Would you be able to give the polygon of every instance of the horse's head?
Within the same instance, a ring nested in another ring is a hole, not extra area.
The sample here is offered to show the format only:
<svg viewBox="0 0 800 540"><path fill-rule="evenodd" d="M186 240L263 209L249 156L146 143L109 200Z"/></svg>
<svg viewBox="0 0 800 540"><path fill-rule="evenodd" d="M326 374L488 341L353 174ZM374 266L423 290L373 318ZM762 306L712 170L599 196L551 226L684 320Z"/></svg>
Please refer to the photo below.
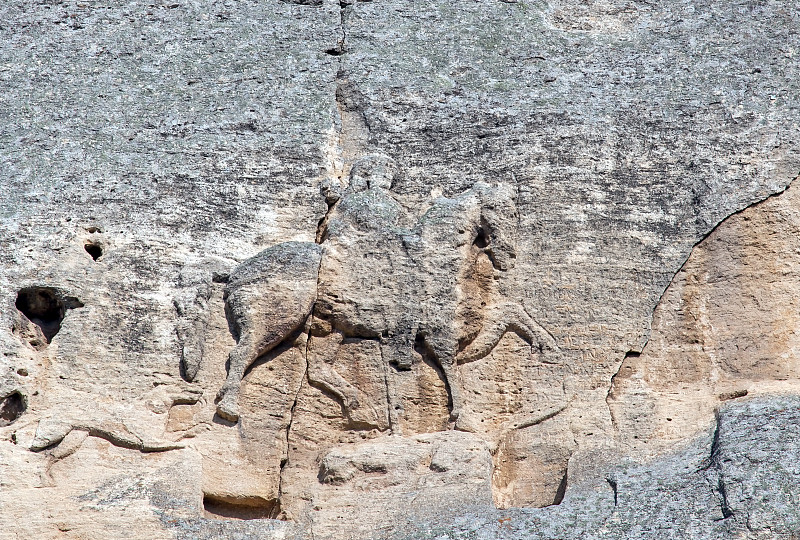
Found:
<svg viewBox="0 0 800 540"><path fill-rule="evenodd" d="M508 270L514 267L517 255L516 250L519 217L516 205L516 190L508 184L501 184L493 186L480 182L474 188L480 198L481 208L481 215L480 234L484 236L485 251L492 261L495 268L502 271Z"/></svg>

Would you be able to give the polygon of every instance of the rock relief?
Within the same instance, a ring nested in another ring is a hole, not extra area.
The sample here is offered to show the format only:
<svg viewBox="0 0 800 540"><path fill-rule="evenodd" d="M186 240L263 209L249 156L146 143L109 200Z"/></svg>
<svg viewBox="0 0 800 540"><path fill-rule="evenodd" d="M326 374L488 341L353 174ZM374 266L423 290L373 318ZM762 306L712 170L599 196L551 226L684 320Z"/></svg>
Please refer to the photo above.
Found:
<svg viewBox="0 0 800 540"><path fill-rule="evenodd" d="M243 262L232 271L225 292L225 307L237 344L230 354L227 378L218 396L217 414L228 421L238 420L238 395L243 376L254 361L300 330L310 333L312 343L321 340L326 346L314 348L322 353L308 356L308 380L339 399L351 420L382 429L397 427L403 405L396 393L388 387L389 417L376 410L371 401L338 373L332 359L343 340L350 338L373 340L379 343L385 369L408 370L417 356L426 355L433 359L444 375L451 405L451 419L457 427L466 428L469 422L460 416L465 400L458 365L487 356L508 330L516 333L538 351L557 349L552 336L529 316L522 304L504 297L500 292L515 263L518 218L514 191L509 185L479 183L454 198L438 197L410 227L402 226L411 220L390 191L397 167L385 156L369 156L354 164L348 187L340 194L328 185L325 189L331 209L321 225L320 244L296 242L280 243Z"/></svg>
<svg viewBox="0 0 800 540"><path fill-rule="evenodd" d="M392 188L398 170L393 160L373 155L355 162L346 189L329 182L322 187L330 209L318 227L317 242L282 242L233 267L228 260L205 257L179 267L170 304L182 380L155 373L151 390L98 407L82 393L67 393L26 430L24 445L37 453L44 463L41 486L59 485L72 462L104 445L137 452L137 461L173 450L202 461L202 505L209 517L256 516L298 521L308 514L310 498L331 513L343 511L335 490L354 489L370 494L363 504L374 505L373 494L402 498L424 485L428 497L455 496L464 477L472 487L457 496L491 503L495 486L507 492L495 501L500 505L551 505L563 480L568 455L553 465L545 458L521 462L517 454L549 453L549 447L536 450L541 432L527 429L552 415L549 410L521 411L516 390L495 421L474 381L488 373L509 372L491 383L501 392L546 354L555 359L559 353L554 338L531 317L522 302L514 300L518 226L516 190L507 184L478 183L453 197L432 197L424 208L411 208ZM24 291L17 336L35 351L46 349L66 313L83 305L63 290ZM1 417L12 423L26 406L26 394L15 385L3 390ZM526 494L513 480L532 466L545 472L533 495ZM396 452L407 445L414 459L395 463ZM141 421L131 421L131 408L142 405ZM204 392L220 390L215 404ZM465 366L489 366L464 374Z"/></svg>

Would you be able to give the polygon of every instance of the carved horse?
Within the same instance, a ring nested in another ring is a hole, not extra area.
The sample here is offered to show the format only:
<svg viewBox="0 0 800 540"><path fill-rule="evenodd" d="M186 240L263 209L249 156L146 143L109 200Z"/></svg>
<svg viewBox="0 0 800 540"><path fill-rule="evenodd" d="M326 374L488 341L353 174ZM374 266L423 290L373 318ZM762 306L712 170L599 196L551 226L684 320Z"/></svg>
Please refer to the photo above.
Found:
<svg viewBox="0 0 800 540"><path fill-rule="evenodd" d="M458 280L470 271L466 261L477 251L488 257L497 279L514 266L516 252L517 212L512 188L481 183L455 198L438 198L411 230L396 226L401 209L388 190L394 172L372 165L354 169L351 187L330 216L323 244L292 242L278 244L241 263L232 272L225 291L226 312L237 344L230 354L227 379L219 393L217 413L232 422L238 419L238 392L246 368L303 327L311 315L327 322L327 327L346 336L380 339L389 360L401 369L409 367L413 344L421 342L442 368L452 401L452 417L455 421L464 402L457 365L487 355L508 329L540 348L556 349L554 339L527 314L519 303L496 298L488 304L477 331L466 332L455 320L464 295ZM393 276L373 271L368 279L380 280L387 294L364 294L363 281L360 290L347 290L347 276L363 276L366 268L355 266L361 255L347 251L357 249L358 244L393 250L385 256L406 259L400 281L391 282ZM319 382L342 399L346 409L359 404L353 387L330 369L315 369L309 357L309 380L314 373L330 373ZM371 181L360 181L356 174L373 176ZM369 302L383 302L385 309L378 309ZM416 290L407 290L413 281Z"/></svg>

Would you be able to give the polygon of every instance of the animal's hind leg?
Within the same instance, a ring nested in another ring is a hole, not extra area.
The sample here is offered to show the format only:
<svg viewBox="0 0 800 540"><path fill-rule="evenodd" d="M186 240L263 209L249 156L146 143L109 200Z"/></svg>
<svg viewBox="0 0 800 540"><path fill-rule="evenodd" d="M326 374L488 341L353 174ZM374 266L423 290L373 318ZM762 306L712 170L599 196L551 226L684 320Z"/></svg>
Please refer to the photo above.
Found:
<svg viewBox="0 0 800 540"><path fill-rule="evenodd" d="M239 420L238 399L242 379L246 370L260 356L266 354L302 327L313 308L316 297L321 248L314 243L287 242L267 249L237 266L231 274L225 290L225 310L231 331L238 343L229 355L228 375L218 395L217 411L220 417L233 421Z"/></svg>
<svg viewBox="0 0 800 540"><path fill-rule="evenodd" d="M458 367L454 359L447 361L439 361L444 373L450 395L452 407L450 414L450 420L457 423L463 407L463 400L462 387Z"/></svg>
<svg viewBox="0 0 800 540"><path fill-rule="evenodd" d="M248 333L241 336L240 340L229 356L229 368L226 380L218 394L217 414L221 417L232 422L237 422L239 417L238 408L238 400L241 383L246 369L254 362L258 355L251 335Z"/></svg>

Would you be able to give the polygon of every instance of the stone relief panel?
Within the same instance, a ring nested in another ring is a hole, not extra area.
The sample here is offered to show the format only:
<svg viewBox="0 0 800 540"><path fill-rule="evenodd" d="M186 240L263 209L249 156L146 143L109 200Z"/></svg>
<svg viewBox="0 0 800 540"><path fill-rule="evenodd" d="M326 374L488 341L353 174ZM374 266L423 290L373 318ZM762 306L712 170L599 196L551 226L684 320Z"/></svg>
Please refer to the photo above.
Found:
<svg viewBox="0 0 800 540"><path fill-rule="evenodd" d="M286 446L272 477L279 481L260 499L273 501L269 512L295 521L308 513L308 499L319 498L321 507L342 504L327 491L348 489L349 481L333 481L326 471L327 454L366 440L403 440L421 434L457 430L485 450L490 472L477 474L488 487L494 478L504 491L499 504L547 505L556 500L566 469L536 462L544 477L538 485L547 494L533 496L507 487L517 468L506 466L508 456L521 444L511 432L532 428L563 410L569 400L559 378L559 350L553 337L505 292L514 278L518 218L513 187L480 183L453 198L436 197L416 216L390 191L399 169L392 160L383 156L367 156L354 163L346 189L328 181L322 188L330 209L319 225L318 243L290 242L274 245L231 270L224 288L225 311L235 344L228 357L226 379L216 399L216 424L238 425L247 442L240 451L278 456L277 446ZM191 308L200 313L208 295L209 282L188 288L187 300L175 302L191 320ZM533 370L554 383L552 388L531 388L523 375ZM193 378L199 364L182 345L184 373ZM351 477L388 474L375 464L353 469ZM269 432L280 442L272 451L255 449L253 441L266 439ZM215 502L234 503L234 495L206 492ZM260 397L244 395L252 384L262 385ZM179 319L179 337L191 325ZM370 483L356 482L360 489L378 489ZM240 491L244 506L253 498ZM262 418L280 418L269 427Z"/></svg>
<svg viewBox="0 0 800 540"><path fill-rule="evenodd" d="M44 462L40 487L70 481L69 464L80 456L135 450L139 460L177 467L173 459L149 457L175 450L198 472L192 508L211 520L278 519L334 536L341 521L352 521L354 534L366 534L410 509L420 515L443 499L508 508L557 505L565 498L577 446L573 424L580 411L562 415L578 399L567 381L582 375L564 360L556 340L512 293L518 285L516 193L509 185L481 183L451 197L433 197L423 208L410 208L392 190L398 167L384 156L367 156L354 164L347 188L330 181L322 187L330 208L319 226L318 242L283 242L237 264L212 258L185 265L176 272L173 302L175 350L184 380L154 376L153 388L135 398L148 413L131 422L124 402L97 408L74 390L69 411L55 409L19 434ZM795 390L793 323L796 260L792 240L799 232L795 186L730 218L698 245L655 309L652 337L642 351L631 351L612 380L607 400L618 442L634 450L663 448L708 426L718 403L752 394ZM27 287L18 296L15 338L30 357L47 358L51 340L84 304L64 288ZM29 398L21 371L2 379L0 421L12 425L24 412Z"/></svg>
<svg viewBox="0 0 800 540"><path fill-rule="evenodd" d="M481 183L454 199L436 198L411 230L397 226L402 208L388 192L395 172L384 157L368 157L354 165L350 185L326 218L322 244L280 243L234 269L226 289L226 305L238 343L230 358L229 376L220 394L219 415L232 421L237 420L236 396L243 373L252 362L298 329L309 316L318 321L314 333L335 343L346 337L378 340L387 363L401 370L411 368L416 347L434 358L446 377L454 422L458 419L463 405L462 386L457 364L486 356L508 330L518 333L539 351L556 349L554 339L527 314L521 305L500 297L494 284L513 268L516 255L516 227L518 218L511 188ZM353 389L331 369L310 367L317 382L342 400L347 410L359 403ZM475 261L479 253L485 260Z"/></svg>

